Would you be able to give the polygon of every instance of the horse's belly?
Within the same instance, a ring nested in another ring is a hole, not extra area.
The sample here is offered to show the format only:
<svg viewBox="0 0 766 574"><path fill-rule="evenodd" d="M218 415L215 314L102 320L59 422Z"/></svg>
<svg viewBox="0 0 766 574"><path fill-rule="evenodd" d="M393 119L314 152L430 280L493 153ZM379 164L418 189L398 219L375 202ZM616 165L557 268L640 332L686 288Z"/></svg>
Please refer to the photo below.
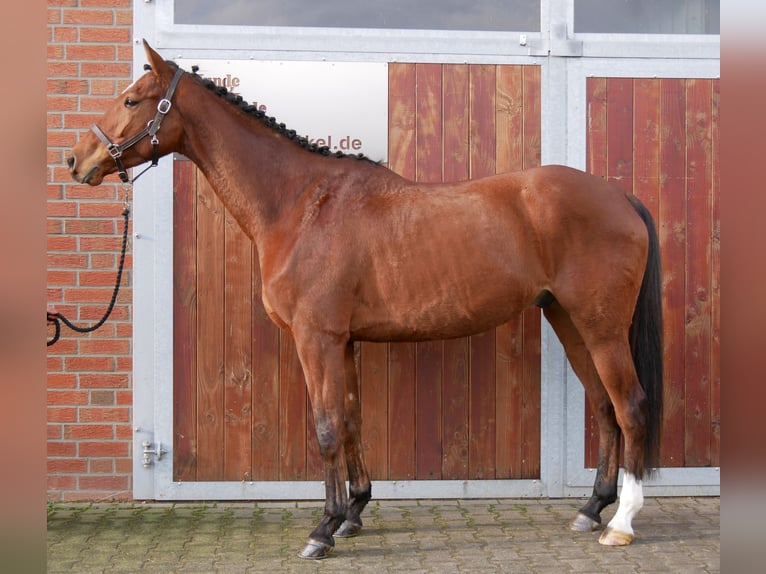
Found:
<svg viewBox="0 0 766 574"><path fill-rule="evenodd" d="M363 305L354 315L351 327L352 338L359 340L382 341L410 341L444 339L464 336L481 332L501 324L512 318L532 302L533 298L521 287L515 289L507 283L481 285L477 284L470 292L446 289L442 286L415 292L403 289L371 304Z"/></svg>

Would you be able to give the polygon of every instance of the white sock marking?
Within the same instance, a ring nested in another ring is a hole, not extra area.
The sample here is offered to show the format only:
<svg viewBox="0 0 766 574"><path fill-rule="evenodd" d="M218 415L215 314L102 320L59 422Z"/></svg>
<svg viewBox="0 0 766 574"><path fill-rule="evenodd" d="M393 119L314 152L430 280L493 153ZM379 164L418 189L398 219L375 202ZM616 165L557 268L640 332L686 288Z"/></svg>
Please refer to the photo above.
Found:
<svg viewBox="0 0 766 574"><path fill-rule="evenodd" d="M633 518L638 514L643 505L642 482L633 475L629 473L625 473L617 512L611 520L608 525L612 529L632 535L633 535L632 522Z"/></svg>

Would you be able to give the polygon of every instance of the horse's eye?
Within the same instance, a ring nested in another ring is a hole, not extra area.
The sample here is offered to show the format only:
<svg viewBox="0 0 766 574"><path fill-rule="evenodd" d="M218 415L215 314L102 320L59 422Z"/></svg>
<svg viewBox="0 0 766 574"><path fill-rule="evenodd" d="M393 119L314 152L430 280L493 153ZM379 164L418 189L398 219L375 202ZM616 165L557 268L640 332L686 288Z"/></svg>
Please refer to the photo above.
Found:
<svg viewBox="0 0 766 574"><path fill-rule="evenodd" d="M135 101L129 97L127 98L126 98L124 102L124 106L127 108L131 108L136 106L140 102Z"/></svg>

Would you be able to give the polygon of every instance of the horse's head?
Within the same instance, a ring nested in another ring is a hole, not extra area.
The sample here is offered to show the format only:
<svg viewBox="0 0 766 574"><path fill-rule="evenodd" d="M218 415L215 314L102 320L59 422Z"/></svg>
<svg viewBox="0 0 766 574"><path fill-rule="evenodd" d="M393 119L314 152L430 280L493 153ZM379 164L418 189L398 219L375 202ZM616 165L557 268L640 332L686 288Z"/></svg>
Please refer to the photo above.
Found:
<svg viewBox="0 0 766 574"><path fill-rule="evenodd" d="M67 159L67 163L73 178L78 182L93 185L99 185L105 176L118 171L123 181L128 181L126 169L151 160L155 166L158 158L176 149L182 134L181 120L178 113L172 110L172 97L182 73L167 63L144 41L144 46L150 66L150 70L122 92L93 127L83 134Z"/></svg>

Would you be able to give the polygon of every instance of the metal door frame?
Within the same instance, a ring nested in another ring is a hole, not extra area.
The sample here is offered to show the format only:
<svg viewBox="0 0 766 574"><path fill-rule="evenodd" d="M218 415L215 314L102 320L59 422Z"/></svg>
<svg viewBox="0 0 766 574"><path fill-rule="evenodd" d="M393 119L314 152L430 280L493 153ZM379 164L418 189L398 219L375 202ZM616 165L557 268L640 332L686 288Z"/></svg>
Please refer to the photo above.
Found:
<svg viewBox="0 0 766 574"><path fill-rule="evenodd" d="M585 78L589 75L643 77L719 77L720 36L608 35L572 35L573 0L541 0L541 33L468 33L361 31L339 37L320 30L258 28L258 35L243 27L172 26L172 2L163 4L134 0L134 75L140 75L145 60L140 38L145 38L167 58L266 59L321 59L461 63L530 64L541 65L541 161L585 168ZM173 482L171 449L173 433L173 168L168 157L137 183L134 195L133 378L133 494L136 499L177 500L233 500L324 499L322 481L252 482ZM584 394L549 323L541 321L541 476L534 480L447 480L375 481L375 498L481 498L585 496L591 492L594 471L583 468ZM657 480L647 483L647 495L719 494L720 469L663 469Z"/></svg>

